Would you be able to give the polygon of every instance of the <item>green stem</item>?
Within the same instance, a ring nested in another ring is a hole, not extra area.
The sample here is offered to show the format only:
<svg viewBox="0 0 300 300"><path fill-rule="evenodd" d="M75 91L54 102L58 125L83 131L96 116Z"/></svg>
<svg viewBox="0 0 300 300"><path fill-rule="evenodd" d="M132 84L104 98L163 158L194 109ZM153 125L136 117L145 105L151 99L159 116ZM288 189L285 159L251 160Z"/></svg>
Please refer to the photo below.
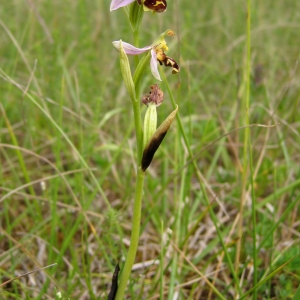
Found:
<svg viewBox="0 0 300 300"><path fill-rule="evenodd" d="M134 113L135 129L136 134L137 154L137 165L140 165L142 159L143 143L143 134L142 127L141 110L140 103L136 98L134 102L133 100L132 103Z"/></svg>
<svg viewBox="0 0 300 300"><path fill-rule="evenodd" d="M117 291L116 300L123 300L124 294L131 271L136 255L137 251L140 232L141 211L142 205L143 188L144 182L144 178L145 174L140 167L137 171L137 179L135 195L134 206L131 237L129 249L127 255L126 261L121 274L120 279L119 286Z"/></svg>
<svg viewBox="0 0 300 300"><path fill-rule="evenodd" d="M139 42L140 44L139 40L140 40L139 36L140 32L139 29L135 29L133 32L134 43L135 47L139 48ZM135 54L134 59L135 68L137 68L138 65L140 61L140 58L137 54L136 56ZM136 88L137 90L137 87ZM138 97L138 94L137 95Z"/></svg>
<svg viewBox="0 0 300 300"><path fill-rule="evenodd" d="M137 171L137 178L135 194L134 207L132 225L132 229L130 243L126 259L122 272L120 276L119 284L115 300L122 300L126 289L127 283L129 279L134 261L136 256L138 245L140 233L141 214L144 179L145 174L140 167ZM140 96L140 83L136 81L135 88L135 99L132 99L132 104L134 115L136 137L137 151L137 167L141 164L143 149L143 134L141 114L141 105L139 100ZM133 29L134 41L135 46L138 47L139 45L139 24L137 23L135 24L131 23L131 28ZM135 55L135 68L137 69L139 62L139 57ZM137 6L137 3L132 4ZM129 22L130 20L130 14L129 16Z"/></svg>
<svg viewBox="0 0 300 300"><path fill-rule="evenodd" d="M134 39L134 43L135 47L139 47L139 28L138 28L133 31ZM139 56L137 55L134 57L138 59L139 62ZM137 62L136 67L138 64Z"/></svg>
<svg viewBox="0 0 300 300"><path fill-rule="evenodd" d="M142 157L143 145L143 134L142 129L141 110L139 98L140 96L140 83L136 83L135 85L136 99L135 103L133 103L133 107L135 118L135 126L137 142L137 165L139 165L141 161ZM136 47L139 47L139 30L138 28L133 31L134 39L134 43ZM135 61L135 70L139 64L139 56L137 55L134 57Z"/></svg>
<svg viewBox="0 0 300 300"><path fill-rule="evenodd" d="M139 48L139 28L138 28L133 31L134 39L134 43L135 47ZM139 64L140 60L139 55L135 55L134 57L135 65L135 70L136 70ZM137 98L139 98L140 92L140 83L137 83L135 86L136 94Z"/></svg>

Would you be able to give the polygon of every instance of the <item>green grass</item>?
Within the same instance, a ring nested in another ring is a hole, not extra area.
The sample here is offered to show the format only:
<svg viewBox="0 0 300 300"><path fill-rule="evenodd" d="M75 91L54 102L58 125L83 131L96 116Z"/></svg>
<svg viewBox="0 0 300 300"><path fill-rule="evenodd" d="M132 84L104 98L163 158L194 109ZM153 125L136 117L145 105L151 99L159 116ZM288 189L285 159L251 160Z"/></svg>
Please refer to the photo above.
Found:
<svg viewBox="0 0 300 300"><path fill-rule="evenodd" d="M177 102L180 118L172 126L146 174L139 248L127 293L127 299L177 299L220 299L285 299L293 299L300 281L299 260L300 150L299 110L300 90L299 55L300 3L296 1L251 1L251 35L247 34L247 3L239 1L168 1L168 12L158 15L145 14L140 33L140 46L148 46L157 35L169 28L176 32L176 38L167 38L170 48L168 55L180 63L181 73L172 76L170 69L161 69L163 81L160 85L165 94L164 103L158 109L158 123L162 122ZM120 73L118 52L113 49L111 42L120 39L132 43L134 39L122 9L109 13L109 0L99 1L28 1L12 0L3 2L0 7L0 160L0 276L1 282L54 262L56 266L21 278L0 288L0 299L54 299L59 290L65 299L105 299L109 291L114 267L119 261L122 270L130 236L135 186L135 150L134 122L130 100ZM155 81L148 69L140 85L141 94L147 94ZM247 96L249 101L249 116L246 112ZM254 287L255 275L259 286Z"/></svg>

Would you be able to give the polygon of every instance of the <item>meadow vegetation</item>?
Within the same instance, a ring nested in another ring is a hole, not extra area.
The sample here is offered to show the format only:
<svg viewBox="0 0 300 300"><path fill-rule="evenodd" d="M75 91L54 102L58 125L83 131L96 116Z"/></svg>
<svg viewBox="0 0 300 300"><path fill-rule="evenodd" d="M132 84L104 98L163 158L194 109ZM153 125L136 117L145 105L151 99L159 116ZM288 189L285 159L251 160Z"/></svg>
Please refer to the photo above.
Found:
<svg viewBox="0 0 300 300"><path fill-rule="evenodd" d="M159 85L165 94L164 103L158 109L158 123L162 122L173 108L172 99L179 107L178 119L172 125L146 174L142 213L141 236L137 255L127 292L127 299L298 299L295 294L300 282L300 233L300 116L299 112L300 90L299 54L300 1L251 1L251 35L247 29L247 1L205 1L169 0L167 12L155 15L146 12L141 27L140 46L147 46L162 32L170 28L176 32L176 37L168 40L170 54L181 66L180 74L173 75L169 69L160 69L164 81ZM121 39L133 43L133 37L123 9L109 13L110 0L26 0L1 1L0 10L0 276L2 282L32 270L55 263L53 267L23 277L0 288L0 299L55 299L60 291L64 299L106 299L116 263L122 267L129 243L136 175L134 121L130 101L120 73L119 55L110 42ZM150 85L156 82L148 70L140 88L142 94L148 94Z"/></svg>

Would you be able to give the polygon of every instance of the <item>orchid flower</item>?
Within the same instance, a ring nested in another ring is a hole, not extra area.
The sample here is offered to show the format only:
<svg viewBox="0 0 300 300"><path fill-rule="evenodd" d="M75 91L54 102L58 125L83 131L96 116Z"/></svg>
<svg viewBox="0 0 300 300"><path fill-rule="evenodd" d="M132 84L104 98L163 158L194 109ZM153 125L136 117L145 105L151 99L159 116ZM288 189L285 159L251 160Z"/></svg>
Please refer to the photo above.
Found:
<svg viewBox="0 0 300 300"><path fill-rule="evenodd" d="M144 11L151 11L160 13L165 11L167 7L167 5L166 0L138 0L136 1L140 4L138 5L143 5ZM128 5L135 1L136 0L112 0L110 7L110 11L116 10L117 9Z"/></svg>
<svg viewBox="0 0 300 300"><path fill-rule="evenodd" d="M128 43L122 41L122 46L126 54L131 55L138 55L146 52L151 51L150 67L152 74L157 80L161 81L160 75L158 71L158 64L168 66L173 68L172 74L175 74L179 72L180 68L178 64L177 64L175 60L167 56L164 52L168 50L168 47L164 38L166 36L173 36L176 34L172 30L168 30L163 33L150 45L142 48L138 48ZM120 50L121 41L114 41L113 44L116 49Z"/></svg>

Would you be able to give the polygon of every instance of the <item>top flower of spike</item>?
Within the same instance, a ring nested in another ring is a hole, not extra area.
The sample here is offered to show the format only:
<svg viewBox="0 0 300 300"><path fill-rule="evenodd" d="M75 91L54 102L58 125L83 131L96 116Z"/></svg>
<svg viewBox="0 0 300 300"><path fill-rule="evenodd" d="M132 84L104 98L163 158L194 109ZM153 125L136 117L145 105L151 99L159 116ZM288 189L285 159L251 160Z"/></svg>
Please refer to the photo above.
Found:
<svg viewBox="0 0 300 300"><path fill-rule="evenodd" d="M153 13L157 12L158 13L164 12L165 11L167 7L167 3L166 0L137 0L137 2L141 5L143 5L144 10L147 11L153 11ZM112 0L110 7L110 11L116 10L117 9L128 5L135 1L136 0Z"/></svg>
<svg viewBox="0 0 300 300"><path fill-rule="evenodd" d="M173 36L176 34L171 30L167 30L158 37L151 45L141 48L137 48L132 45L122 41L116 41L112 42L115 48L120 51L121 44L126 54L131 55L139 55L146 52L150 51L151 53L150 67L152 74L156 79L162 81L158 71L158 64L167 66L168 67L172 67L173 71L171 72L174 74L179 73L180 69L179 65L177 64L175 60L165 54L164 51L168 51L168 47L164 38L166 36Z"/></svg>

